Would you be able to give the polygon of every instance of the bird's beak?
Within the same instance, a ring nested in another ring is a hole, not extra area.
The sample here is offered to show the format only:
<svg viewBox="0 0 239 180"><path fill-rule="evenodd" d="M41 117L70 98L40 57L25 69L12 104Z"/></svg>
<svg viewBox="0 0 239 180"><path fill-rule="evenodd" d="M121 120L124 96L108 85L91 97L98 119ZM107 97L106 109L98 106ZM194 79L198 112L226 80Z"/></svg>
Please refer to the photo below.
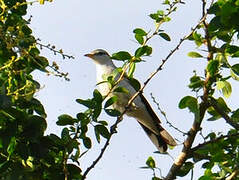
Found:
<svg viewBox="0 0 239 180"><path fill-rule="evenodd" d="M93 57L93 54L85 54L84 56L91 58Z"/></svg>

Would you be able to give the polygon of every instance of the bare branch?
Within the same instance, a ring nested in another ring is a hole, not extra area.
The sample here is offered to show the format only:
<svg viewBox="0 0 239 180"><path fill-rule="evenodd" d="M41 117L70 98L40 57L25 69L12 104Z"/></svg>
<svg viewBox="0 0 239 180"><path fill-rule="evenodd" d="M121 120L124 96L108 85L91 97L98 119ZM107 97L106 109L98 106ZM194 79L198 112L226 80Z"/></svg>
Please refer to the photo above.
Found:
<svg viewBox="0 0 239 180"><path fill-rule="evenodd" d="M239 173L239 170L237 169L233 171L230 176L229 176L224 180L232 180L236 178Z"/></svg>
<svg viewBox="0 0 239 180"><path fill-rule="evenodd" d="M71 59L75 59L75 57L71 55L64 54L62 49L58 50L55 49L55 46L51 46L50 44L46 45L45 45L41 43L40 44L40 39L37 39L37 40L36 44L40 46L40 49L44 48L48 49L54 53L54 55L59 54L61 55L64 60L66 58Z"/></svg>
<svg viewBox="0 0 239 180"><path fill-rule="evenodd" d="M153 99L153 101L157 106L157 107L160 112L164 117L166 121L167 124L170 124L168 125L177 131L183 134L183 135L187 135L188 134L182 131L178 128L174 126L171 122L169 122L165 113L160 107L158 102L157 102L155 98L152 94L153 93L150 94L152 99Z"/></svg>

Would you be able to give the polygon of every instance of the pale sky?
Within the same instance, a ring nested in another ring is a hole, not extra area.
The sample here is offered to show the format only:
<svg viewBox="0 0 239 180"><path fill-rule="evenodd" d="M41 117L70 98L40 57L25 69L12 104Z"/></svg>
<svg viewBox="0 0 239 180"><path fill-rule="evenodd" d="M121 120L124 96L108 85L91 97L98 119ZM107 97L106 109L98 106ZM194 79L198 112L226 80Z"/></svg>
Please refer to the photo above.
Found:
<svg viewBox="0 0 239 180"><path fill-rule="evenodd" d="M122 50L130 51L132 55L138 46L134 39L133 29L140 27L147 31L154 30L154 23L148 15L162 8L161 1L155 0L146 1L140 0L123 0L117 1L103 0L99 1L95 0L77 0L58 1L56 0L51 3L46 3L44 6L35 4L29 8L29 14L33 15L31 26L35 36L41 39L43 44L51 44L56 46L56 48L61 49L67 54L75 56L74 60L63 59L59 56L55 56L52 52L44 50L42 54L58 64L63 72L69 72L70 83L60 78L52 76L47 76L43 73L34 73L35 77L42 85L42 89L37 94L37 98L40 99L44 106L48 115L48 125L47 134L52 133L60 134L61 129L55 125L58 116L65 113L74 116L79 112L83 111L84 107L76 103L75 99L79 98L84 99L92 97L92 93L95 87L95 68L93 63L83 55L97 48L101 48L107 50L110 54ZM157 166L162 170L163 175L167 174L169 168L173 162L169 156L155 154L156 149L149 139L135 120L131 118L125 117L123 122L118 126L118 133L114 135L104 156L88 176L87 180L129 180L127 179L142 180L151 179L152 171L138 168L146 165L145 162L149 155L155 158ZM179 144L183 142L184 137L165 123L165 119L161 115L150 97L150 92L154 95L167 115L170 122L184 131L188 131L193 121L193 115L188 113L188 110L182 110L178 109L178 104L181 98L189 94L194 95L188 88L189 79L193 74L193 70L198 70L197 73L203 75L203 69L198 68L206 66L204 61L187 57L187 53L192 50L194 44L190 42L186 42L182 47L166 64L163 69L149 84L143 92L161 119L164 127L177 139ZM178 42L180 38L189 33L191 28L199 21L200 17L201 1L189 1L184 5L179 6L178 10L172 17L172 21L162 27L171 37L172 41L168 42L158 37L149 42L153 49L153 53L151 57L146 59L146 62L137 65L135 77L142 82L160 65L161 61ZM103 144L99 145L94 141L95 146L87 155L82 158L81 163L83 170L91 164L93 160L97 157ZM169 152L174 158L178 155L183 146L180 145ZM215 127L215 122L209 122L206 126L205 134ZM100 118L112 124L116 119L104 115ZM225 128L216 121L218 130ZM197 179L198 172L196 169L194 179ZM91 131L89 134L95 140L94 134ZM199 136L198 140L202 140Z"/></svg>

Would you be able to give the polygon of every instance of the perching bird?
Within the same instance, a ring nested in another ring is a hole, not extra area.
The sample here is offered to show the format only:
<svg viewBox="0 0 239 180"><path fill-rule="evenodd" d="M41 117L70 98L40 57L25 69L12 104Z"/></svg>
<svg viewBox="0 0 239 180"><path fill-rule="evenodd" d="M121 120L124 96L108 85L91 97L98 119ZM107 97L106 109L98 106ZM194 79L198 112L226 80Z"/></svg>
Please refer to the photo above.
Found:
<svg viewBox="0 0 239 180"><path fill-rule="evenodd" d="M130 116L135 118L144 130L149 137L153 143L161 153L165 153L167 150L167 145L175 146L177 145L175 141L171 135L160 125L161 122L141 92L134 100L130 108L126 110L126 115ZM96 66L96 70L97 80L99 90L102 95L107 95L110 90L109 84L106 82L103 76L111 75L116 68L117 68L112 61L109 54L104 50L100 49L96 49L90 53L85 55L93 60ZM126 77L121 80L117 86L123 87L127 89L129 93L119 92L113 92L108 95L110 96L117 95L117 102L113 104L113 108L114 108L122 113L127 105L130 98L137 92Z"/></svg>

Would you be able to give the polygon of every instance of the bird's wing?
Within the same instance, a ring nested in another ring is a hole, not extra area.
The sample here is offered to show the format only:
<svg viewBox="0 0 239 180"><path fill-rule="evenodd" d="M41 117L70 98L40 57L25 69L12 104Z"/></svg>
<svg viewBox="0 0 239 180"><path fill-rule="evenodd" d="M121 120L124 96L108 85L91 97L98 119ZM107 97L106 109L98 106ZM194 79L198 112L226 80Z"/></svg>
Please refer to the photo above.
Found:
<svg viewBox="0 0 239 180"><path fill-rule="evenodd" d="M159 150L161 152L165 152L167 149L167 144L172 146L176 146L177 144L172 136L162 127L160 123L161 123L160 119L158 117L147 100L140 91L139 96L138 96L141 102L144 106L144 108L143 112L150 116L150 120L148 116L143 117L146 119L143 119L135 117L144 130L151 140ZM137 91L131 83L133 82L128 79L127 80L135 90L136 91ZM139 114L140 114L139 110L137 113L139 112ZM147 124L151 123L150 124L150 125ZM154 130L157 129L157 131ZM146 113L145 111L146 109Z"/></svg>

